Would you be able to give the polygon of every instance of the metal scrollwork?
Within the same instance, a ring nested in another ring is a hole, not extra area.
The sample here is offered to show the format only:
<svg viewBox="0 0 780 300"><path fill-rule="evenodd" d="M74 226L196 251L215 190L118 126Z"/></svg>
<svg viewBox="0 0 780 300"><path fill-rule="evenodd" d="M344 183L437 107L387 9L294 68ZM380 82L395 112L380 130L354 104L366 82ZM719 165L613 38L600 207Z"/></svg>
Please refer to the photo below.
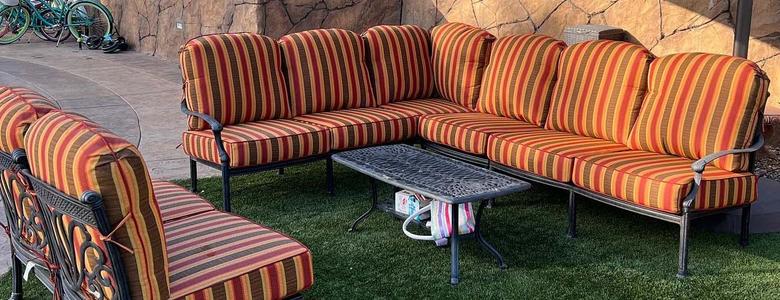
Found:
<svg viewBox="0 0 780 300"><path fill-rule="evenodd" d="M22 248L21 254L31 260L46 258L45 256L48 252L48 245L45 235L44 215L34 195L30 193L17 174L15 168L1 170L0 182L3 200L7 209L10 235L15 244Z"/></svg>

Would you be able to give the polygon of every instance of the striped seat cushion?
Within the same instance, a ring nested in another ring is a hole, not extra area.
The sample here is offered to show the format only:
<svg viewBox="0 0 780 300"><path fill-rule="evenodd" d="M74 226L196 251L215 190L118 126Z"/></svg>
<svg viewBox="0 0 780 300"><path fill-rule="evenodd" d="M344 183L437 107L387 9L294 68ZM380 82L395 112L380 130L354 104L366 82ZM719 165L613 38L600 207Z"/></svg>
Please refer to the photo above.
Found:
<svg viewBox="0 0 780 300"><path fill-rule="evenodd" d="M58 108L55 104L34 91L25 88L0 86L0 151L5 152L10 154L14 149L23 148L23 136L32 123L47 113Z"/></svg>
<svg viewBox="0 0 780 300"><path fill-rule="evenodd" d="M371 107L375 106L371 85L365 61L365 47L363 41L359 35L350 31L339 29L318 29L286 35L279 40L285 60L289 89L293 112L298 115L352 108Z"/></svg>
<svg viewBox="0 0 780 300"><path fill-rule="evenodd" d="M421 117L419 129L421 137L427 140L466 152L477 155L485 155L487 147L488 136L492 134L517 132L539 128L528 123L514 119L481 113L456 113L452 114L430 115Z"/></svg>
<svg viewBox="0 0 780 300"><path fill-rule="evenodd" d="M330 132L332 150L340 150L402 141L414 137L416 133L416 120L415 116L395 111L377 108L363 108L305 115L296 117L295 120L309 123L328 128Z"/></svg>
<svg viewBox="0 0 780 300"><path fill-rule="evenodd" d="M229 157L229 166L234 168L260 165L291 160L326 153L330 150L330 138L327 128L306 123L287 119L278 119L227 126L223 128L222 135L223 143ZM207 130L201 131L187 131L183 133L183 151L188 155L218 164L221 163L213 133Z"/></svg>
<svg viewBox="0 0 780 300"><path fill-rule="evenodd" d="M570 182L574 159L581 155L607 153L629 150L624 145L604 140L575 135L570 133L541 129L528 130L520 132L491 135L488 141L487 155L490 159L501 164L563 182Z"/></svg>
<svg viewBox="0 0 780 300"><path fill-rule="evenodd" d="M647 88L647 74L649 64L653 58L649 51L641 46L625 42L601 40L585 42L568 47L563 51L558 68L558 80L554 88L551 106L545 128L574 133L580 135L604 139L625 144L638 112Z"/></svg>
<svg viewBox="0 0 780 300"><path fill-rule="evenodd" d="M666 56L656 60L650 65L648 95L644 101L636 125L633 129L628 144L631 148L698 159L712 153L724 150L746 148L753 142L754 134L768 97L767 88L769 81L763 71L754 63L744 59L730 56L698 53L684 53ZM728 171L748 171L748 154L727 156L714 161L713 165Z"/></svg>
<svg viewBox="0 0 780 300"><path fill-rule="evenodd" d="M286 236L237 216L217 211L211 211L164 224L168 250L171 299L281 299L306 289L313 284L314 279L311 253L304 245Z"/></svg>
<svg viewBox="0 0 780 300"><path fill-rule="evenodd" d="M83 117L77 115L56 111L43 116L31 126L25 137L25 144L32 174L66 194L77 198L87 191L94 191L101 195L109 224L124 224L114 229L113 240L133 251L119 251L132 298L153 299L168 299L168 287L167 257L164 240L161 214L156 203L150 178L143 159L136 147L125 140Z"/></svg>
<svg viewBox="0 0 780 300"><path fill-rule="evenodd" d="M229 125L269 119L284 118L291 116L285 81L282 71L281 52L276 41L268 37L252 33L209 34L190 40L180 49L180 64L183 78L184 94L188 108L193 111L203 113L211 116L224 125ZM202 119L190 117L188 123L190 130L201 130L210 128Z"/></svg>
<svg viewBox="0 0 780 300"><path fill-rule="evenodd" d="M365 39L369 55L370 71L373 77L373 83L377 104L381 105L400 100L426 98L430 97L433 92L433 77L430 54L430 34L424 29L415 25L380 25L368 29L363 35Z"/></svg>
<svg viewBox="0 0 780 300"><path fill-rule="evenodd" d="M681 202L692 189L694 173L691 169L692 160L675 156L635 150L604 154L580 155L575 160L573 176L573 183L589 190L666 212L681 213ZM749 173L735 173L709 166L704 172L702 184L692 207L693 210L710 210L754 202L757 196L757 177Z"/></svg>
<svg viewBox="0 0 780 300"><path fill-rule="evenodd" d="M422 99L401 101L395 102L380 106L380 108L395 111L405 114L417 116L436 114L461 113L466 112L470 112L470 110L464 107L446 100L435 98L431 98L429 99Z"/></svg>
<svg viewBox="0 0 780 300"><path fill-rule="evenodd" d="M492 46L490 62L486 69L477 106L478 111L522 120L539 126L543 125L548 111L553 88L556 78L556 71L559 57L565 46L564 42L542 35L515 35L498 38Z"/></svg>
<svg viewBox="0 0 780 300"><path fill-rule="evenodd" d="M156 200L161 213L163 223L167 223L179 219L215 210L215 207L206 200L176 184L166 181L154 180L152 184Z"/></svg>
<svg viewBox="0 0 780 300"><path fill-rule="evenodd" d="M470 109L474 109L479 95L484 71L490 56L490 47L495 37L486 31L461 23L446 23L432 29L432 61L435 87L441 97L459 104Z"/></svg>

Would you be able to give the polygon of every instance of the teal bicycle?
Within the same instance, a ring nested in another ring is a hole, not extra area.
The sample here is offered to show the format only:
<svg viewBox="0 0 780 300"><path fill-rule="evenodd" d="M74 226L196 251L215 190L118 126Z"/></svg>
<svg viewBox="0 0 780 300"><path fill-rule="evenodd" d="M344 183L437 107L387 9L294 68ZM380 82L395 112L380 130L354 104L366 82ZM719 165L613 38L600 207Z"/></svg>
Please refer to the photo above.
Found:
<svg viewBox="0 0 780 300"><path fill-rule="evenodd" d="M42 39L60 42L73 35L80 45L90 40L111 41L113 31L113 18L109 10L97 0L0 0L0 45L13 43L20 39L28 30L32 29L34 34Z"/></svg>

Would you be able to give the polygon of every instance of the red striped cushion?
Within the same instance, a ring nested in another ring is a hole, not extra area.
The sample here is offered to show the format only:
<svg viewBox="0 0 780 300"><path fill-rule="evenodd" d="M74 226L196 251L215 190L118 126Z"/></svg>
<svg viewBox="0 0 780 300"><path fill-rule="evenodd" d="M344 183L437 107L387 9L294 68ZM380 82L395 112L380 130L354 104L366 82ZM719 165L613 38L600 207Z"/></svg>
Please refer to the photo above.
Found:
<svg viewBox="0 0 780 300"><path fill-rule="evenodd" d="M580 135L610 140L625 144L636 117L647 88L647 75L649 63L653 58L649 51L641 46L624 42L601 40L585 42L571 46L563 51L558 68L558 80L554 88L553 99L545 128L574 133Z"/></svg>
<svg viewBox="0 0 780 300"><path fill-rule="evenodd" d="M279 119L225 126L222 132L222 139L230 160L229 163L230 167L240 167L255 166L307 157L327 153L330 149L330 137L327 128L286 119ZM202 131L187 131L183 133L183 151L188 155L215 163L221 163L213 133L207 129Z"/></svg>
<svg viewBox="0 0 780 300"><path fill-rule="evenodd" d="M427 140L466 152L477 155L484 155L486 152L488 136L493 134L517 132L538 129L538 127L528 123L514 119L481 113L457 113L453 114L431 115L421 117L419 129L421 137Z"/></svg>
<svg viewBox="0 0 780 300"><path fill-rule="evenodd" d="M432 60L435 86L440 96L470 109L474 109L480 92L482 77L490 55L490 46L495 37L488 32L462 23L448 23L432 28Z"/></svg>
<svg viewBox="0 0 780 300"><path fill-rule="evenodd" d="M365 61L365 50L363 41L360 36L353 32L339 29L318 29L287 35L281 38L280 42L286 63L290 97L294 113L298 115L344 109L376 106Z"/></svg>
<svg viewBox="0 0 780 300"><path fill-rule="evenodd" d="M429 99L420 99L395 102L380 106L380 108L399 112L405 114L417 116L436 114L461 113L466 112L470 112L470 110L464 107L446 100L435 98Z"/></svg>
<svg viewBox="0 0 780 300"><path fill-rule="evenodd" d="M268 37L252 33L233 33L202 36L189 41L180 49L180 63L184 84L184 96L190 110L208 114L224 125L238 124L246 122L289 117L291 115L287 94L287 89L282 71L281 53L276 42ZM199 118L189 117L189 130L200 130L209 128L205 122Z"/></svg>
<svg viewBox="0 0 780 300"><path fill-rule="evenodd" d="M648 94L642 106L636 126L632 130L628 145L634 149L681 156L693 159L698 159L718 151L748 147L753 141L754 133L768 96L767 89L769 81L763 71L754 63L744 59L730 56L699 53L685 53L666 56L655 60L650 66ZM713 165L729 171L748 171L748 155L731 155L714 161Z"/></svg>
<svg viewBox="0 0 780 300"><path fill-rule="evenodd" d="M424 98L430 97L433 91L433 79L430 52L430 34L424 29L415 25L381 25L370 28L363 34L369 51L369 61L377 104L381 105L400 100Z"/></svg>
<svg viewBox="0 0 780 300"><path fill-rule="evenodd" d="M416 136L416 118L412 115L394 111L377 108L363 108L313 114L296 117L295 120L309 123L324 127L329 128L331 139L331 149L340 150L403 141Z"/></svg>
<svg viewBox="0 0 780 300"><path fill-rule="evenodd" d="M692 160L680 157L634 150L617 153L582 155L575 159L573 182L578 186L606 195L663 211L675 213L681 213L681 202L692 189L694 174L691 169ZM704 173L702 184L692 207L693 210L708 210L734 206L755 202L757 195L757 177L749 173L735 173L709 166Z"/></svg>
<svg viewBox="0 0 780 300"><path fill-rule="evenodd" d="M32 123L47 113L57 108L55 104L45 98L41 95L31 90L25 88L0 86L0 151L10 153L14 150L20 148L24 148L23 141L23 135Z"/></svg>
<svg viewBox="0 0 780 300"><path fill-rule="evenodd" d="M155 180L152 184L155 197L161 212L162 221L165 223L179 219L215 210L214 206L204 199L180 186L170 182Z"/></svg>
<svg viewBox="0 0 780 300"><path fill-rule="evenodd" d="M478 111L522 120L539 126L543 125L548 111L553 88L556 78L556 71L559 57L565 46L564 42L542 35L517 35L499 38L492 46L491 57L483 78L481 91L477 106Z"/></svg>
<svg viewBox="0 0 780 300"><path fill-rule="evenodd" d="M307 248L297 241L240 217L216 211L211 211L165 224L166 241L169 249L170 290L172 299L281 299L300 292L311 286L314 280L311 254Z"/></svg>
<svg viewBox="0 0 780 300"><path fill-rule="evenodd" d="M574 160L578 156L583 155L615 152L629 150L624 145L604 140L580 136L564 132L541 129L528 130L520 132L491 135L489 139L487 154L492 161L559 181L564 182L570 182Z"/></svg>

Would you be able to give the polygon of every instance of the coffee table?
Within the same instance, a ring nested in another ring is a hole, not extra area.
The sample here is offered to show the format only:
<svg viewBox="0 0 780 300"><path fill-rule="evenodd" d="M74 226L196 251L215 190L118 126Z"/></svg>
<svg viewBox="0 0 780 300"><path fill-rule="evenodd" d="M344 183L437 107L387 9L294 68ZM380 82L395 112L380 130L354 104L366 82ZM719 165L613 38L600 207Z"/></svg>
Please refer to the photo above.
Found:
<svg viewBox="0 0 780 300"><path fill-rule="evenodd" d="M476 215L474 236L485 249L495 257L500 268L506 268L503 257L480 233L480 223L482 212L489 200L501 196L529 189L531 185L527 182L486 169L405 144L395 144L365 148L337 153L332 156L332 160L371 177L372 206L352 224L350 231L354 231L359 223L378 207L376 180L423 195L428 198L452 204L452 228L458 228L458 208L461 204L479 202L479 207ZM452 234L449 240L451 251L451 274L450 283L454 285L459 282L459 234Z"/></svg>

